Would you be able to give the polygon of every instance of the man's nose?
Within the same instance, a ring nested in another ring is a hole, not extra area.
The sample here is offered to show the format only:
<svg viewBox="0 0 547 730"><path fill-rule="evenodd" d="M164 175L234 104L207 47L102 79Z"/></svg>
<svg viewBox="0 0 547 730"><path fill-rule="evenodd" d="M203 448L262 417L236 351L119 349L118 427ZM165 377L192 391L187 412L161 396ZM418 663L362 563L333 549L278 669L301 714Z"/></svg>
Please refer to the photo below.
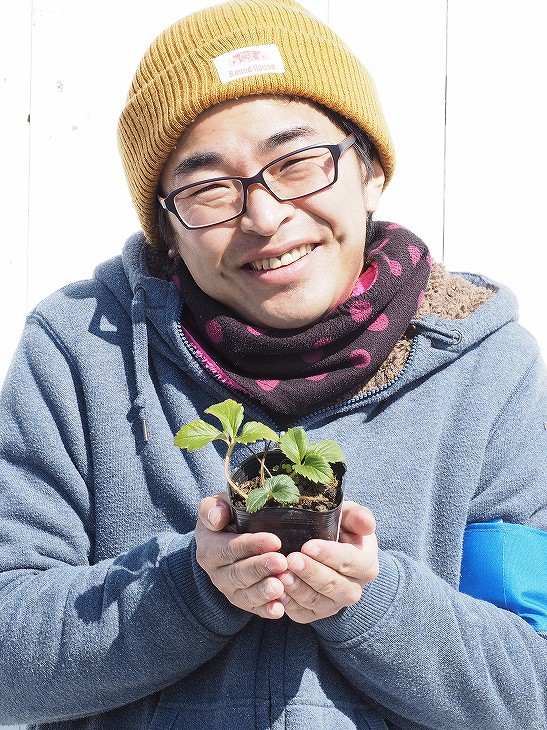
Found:
<svg viewBox="0 0 547 730"><path fill-rule="evenodd" d="M270 236L274 234L285 220L291 216L295 206L289 201L279 202L261 183L255 183L249 187L247 191L246 210L240 221L241 229L245 232L254 232L264 236Z"/></svg>

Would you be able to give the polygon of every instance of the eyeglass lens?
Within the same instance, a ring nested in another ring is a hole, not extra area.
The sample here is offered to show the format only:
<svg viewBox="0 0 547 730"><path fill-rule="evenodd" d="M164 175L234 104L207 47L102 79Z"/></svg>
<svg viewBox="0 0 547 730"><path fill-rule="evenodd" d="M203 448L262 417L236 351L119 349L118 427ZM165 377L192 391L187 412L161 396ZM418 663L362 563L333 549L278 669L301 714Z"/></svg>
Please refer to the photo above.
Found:
<svg viewBox="0 0 547 730"><path fill-rule="evenodd" d="M301 151L274 162L265 168L257 178L277 198L284 201L306 196L331 185L336 177L336 164L329 148L317 147ZM180 217L191 227L203 227L227 221L241 214L245 205L246 186L239 179L223 178L196 183L177 194L174 199L174 204Z"/></svg>

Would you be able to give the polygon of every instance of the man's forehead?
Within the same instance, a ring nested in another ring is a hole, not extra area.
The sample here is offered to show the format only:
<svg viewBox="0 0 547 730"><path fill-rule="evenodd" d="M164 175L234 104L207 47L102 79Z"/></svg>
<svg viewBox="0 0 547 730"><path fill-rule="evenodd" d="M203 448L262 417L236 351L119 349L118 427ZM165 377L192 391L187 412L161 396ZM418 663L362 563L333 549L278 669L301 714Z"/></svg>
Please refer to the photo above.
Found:
<svg viewBox="0 0 547 730"><path fill-rule="evenodd" d="M281 154L293 143L296 148L321 141L332 142L330 131L335 126L326 114L314 104L305 99L284 97L258 96L228 101L210 108L202 113L180 138L165 168L171 168L173 176L185 175L198 169L233 164L235 157L255 156L259 158L269 155Z"/></svg>

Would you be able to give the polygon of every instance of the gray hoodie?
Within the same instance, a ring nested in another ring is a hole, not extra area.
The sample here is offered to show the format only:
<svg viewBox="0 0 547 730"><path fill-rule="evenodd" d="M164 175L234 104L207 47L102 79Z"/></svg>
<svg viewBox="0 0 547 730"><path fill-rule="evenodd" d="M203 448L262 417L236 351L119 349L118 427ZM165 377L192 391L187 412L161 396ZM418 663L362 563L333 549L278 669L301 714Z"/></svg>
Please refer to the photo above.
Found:
<svg viewBox="0 0 547 730"><path fill-rule="evenodd" d="M464 285L488 287L495 294L470 314L454 319L433 312L416 318L416 333L403 366L392 379L300 420L313 438L339 439L347 458L346 496L372 508L377 520L381 571L356 605L311 625L262 620L231 605L196 562L193 530L200 498L224 490L221 447L186 453L173 446L173 436L182 424L201 416L205 407L235 394L202 369L182 335L179 323L181 304L176 285L150 277L146 269L142 236L130 238L121 256L100 266L92 280L69 286L44 301L30 314L0 399L0 722L29 722L55 730L178 730L201 727L247 730L308 729L542 730L547 727L547 646L544 635L521 616L458 590L466 525L499 519L531 529L547 530L547 387L545 371L534 339L516 323L516 302L507 288L467 275ZM244 402L247 417L275 425L251 403Z"/></svg>

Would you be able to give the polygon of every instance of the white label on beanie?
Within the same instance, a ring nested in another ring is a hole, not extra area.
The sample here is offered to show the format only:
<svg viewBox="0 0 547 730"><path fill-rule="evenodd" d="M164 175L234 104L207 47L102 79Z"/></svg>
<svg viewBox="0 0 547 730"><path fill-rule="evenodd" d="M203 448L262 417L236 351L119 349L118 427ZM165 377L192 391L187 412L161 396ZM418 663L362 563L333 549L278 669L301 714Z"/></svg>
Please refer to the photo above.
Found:
<svg viewBox="0 0 547 730"><path fill-rule="evenodd" d="M284 73L285 69L278 47L274 44L248 47L226 53L213 60L222 83L227 83L238 78L271 73Z"/></svg>

